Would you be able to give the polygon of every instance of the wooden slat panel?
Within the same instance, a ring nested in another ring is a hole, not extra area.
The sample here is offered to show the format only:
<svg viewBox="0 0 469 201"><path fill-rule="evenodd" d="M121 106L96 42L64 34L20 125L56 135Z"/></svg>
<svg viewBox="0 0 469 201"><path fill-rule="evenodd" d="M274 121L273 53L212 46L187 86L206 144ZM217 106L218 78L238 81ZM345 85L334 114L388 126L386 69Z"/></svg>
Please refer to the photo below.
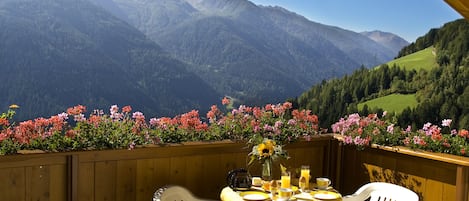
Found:
<svg viewBox="0 0 469 201"><path fill-rule="evenodd" d="M64 165L50 165L49 169L50 171L50 188L49 186L50 200L53 201L63 201L67 199L67 181L68 183L67 176L67 167Z"/></svg>
<svg viewBox="0 0 469 201"><path fill-rule="evenodd" d="M214 182L209 180L213 177L204 177L204 173L203 158L207 156L205 156L198 155L200 156L196 156L184 157L185 165L185 172L184 170L185 177L184 186L193 192L199 192L203 191L204 186L212 182ZM217 165L219 161L211 161L209 162ZM214 173L213 171L212 174ZM215 175L212 176L214 177Z"/></svg>
<svg viewBox="0 0 469 201"><path fill-rule="evenodd" d="M228 172L228 168L234 169L234 165L236 164L237 158L237 154L231 154L227 155L219 154L213 154L209 155L206 155L201 158L202 166L200 167L202 171L201 176L201 181L195 183L199 184L199 188L194 193L199 197L204 197L217 198L222 189L220 188L220 184L226 184L226 177ZM229 162L225 161L229 159ZM226 163L231 164L230 166ZM242 167L241 165L237 167Z"/></svg>
<svg viewBox="0 0 469 201"><path fill-rule="evenodd" d="M444 184L443 183L443 188L442 195L445 196L443 199L450 200L456 200L456 187L454 185Z"/></svg>
<svg viewBox="0 0 469 201"><path fill-rule="evenodd" d="M412 190L421 196L425 194L426 177L425 177L418 173L427 170L425 170L427 167L420 165L422 164L416 165L416 160L411 160L404 158L400 158L397 162L396 168L395 170L397 174L396 180L396 184L404 186ZM401 157L398 154L397 157ZM419 163L423 163L420 160Z"/></svg>
<svg viewBox="0 0 469 201"><path fill-rule="evenodd" d="M360 153L350 148L350 146L342 146L341 148L343 149L342 160L341 162L342 166L340 169L340 173L341 177L340 181L340 185L339 189L340 189L342 194L346 195L354 193L362 184L357 182L356 179L358 178L362 178L363 176L361 172L357 172L357 171L360 167L361 164L358 158L358 154Z"/></svg>
<svg viewBox="0 0 469 201"><path fill-rule="evenodd" d="M139 160L137 163L137 186L136 188L138 192L137 200L150 200L156 190L166 185L170 184L170 158L159 158L157 159L151 159Z"/></svg>
<svg viewBox="0 0 469 201"><path fill-rule="evenodd" d="M170 184L177 185L185 185L186 175L186 157L172 157L170 160Z"/></svg>
<svg viewBox="0 0 469 201"><path fill-rule="evenodd" d="M25 168L18 167L20 168L4 168L0 169L0 193L2 200L7 200L24 201L26 200L25 193L26 192L25 185Z"/></svg>
<svg viewBox="0 0 469 201"><path fill-rule="evenodd" d="M135 160L124 160L122 161L117 161L117 165L116 188L116 201L122 201L135 200L136 196L136 176L137 161Z"/></svg>
<svg viewBox="0 0 469 201"><path fill-rule="evenodd" d="M398 158L397 160L397 158L390 155L372 152L373 151L368 151L370 152L363 152L364 158L363 160L367 162L365 163L371 164L375 164L373 165L379 164L380 166L381 167L385 169L395 170L396 168Z"/></svg>
<svg viewBox="0 0 469 201"><path fill-rule="evenodd" d="M94 163L93 163L87 162L89 163L81 163L79 164L78 179L78 196L77 196L79 201L93 201L95 200L94 196L96 191L95 180Z"/></svg>
<svg viewBox="0 0 469 201"><path fill-rule="evenodd" d="M224 154L226 153L221 153L214 155L210 155L204 158L204 169L208 169L204 173L204 177L213 179L208 185L211 189L205 189L200 193L196 194L199 196L205 197L213 199L219 199L219 192L221 192L222 188L228 185L226 179L229 172L230 171L235 169L244 168L248 170L252 176L259 176L260 172L259 168L254 166L248 166L249 161L246 152L240 153L232 153ZM213 163L214 160L218 163Z"/></svg>
<svg viewBox="0 0 469 201"><path fill-rule="evenodd" d="M156 185L152 187L152 186L147 187L151 190L151 195L153 195L153 193L158 189L155 187L162 187L167 185L171 185L171 170L172 172L171 165L171 158L156 158L158 159L154 159L154 165L153 169L155 170L155 177L151 179L156 182Z"/></svg>
<svg viewBox="0 0 469 201"><path fill-rule="evenodd" d="M284 161L292 175L292 184L297 186L300 175L300 169L302 165L306 165L310 166L310 182L315 183L315 178L322 177L327 177L331 178L333 175L332 171L326 170L325 167L328 160L324 159L327 154L324 147L309 147L307 148L301 148L289 149L288 151L291 158L288 160ZM332 183L333 186L337 185L336 183Z"/></svg>
<svg viewBox="0 0 469 201"><path fill-rule="evenodd" d="M112 201L116 200L116 180L117 162L115 161L106 161L104 162L96 162L95 165L95 189L96 187L95 196L95 200L100 201Z"/></svg>
<svg viewBox="0 0 469 201"><path fill-rule="evenodd" d="M446 196L443 193L443 183L434 180L428 179L427 179L425 184L425 188L423 197L425 200L426 201L433 201L448 200Z"/></svg>
<svg viewBox="0 0 469 201"><path fill-rule="evenodd" d="M220 171L215 169L215 167L219 167L221 168L221 172L226 174L231 170L241 168L247 168L248 158L247 160L247 155L243 153L226 153L228 154L224 154L208 155L209 156L207 157L211 159L204 159L204 160L208 161L203 164L207 163L212 160L217 160L215 161L219 164L218 165L214 165L214 168L211 167L211 171L212 170Z"/></svg>
<svg viewBox="0 0 469 201"><path fill-rule="evenodd" d="M159 186L156 181L157 176L156 175L155 160L151 159L145 159L141 160L137 160L136 184L136 189L137 191L136 200L151 200L149 196L147 195L152 195L155 190L155 188L159 187ZM155 186L152 188L148 188L152 186Z"/></svg>
<svg viewBox="0 0 469 201"><path fill-rule="evenodd" d="M426 178L412 175L407 175L403 174L402 177L406 178L406 183L397 183L397 184L405 187L413 191L419 195L420 200L425 200L424 194L426 193L426 187L427 181L426 183Z"/></svg>
<svg viewBox="0 0 469 201"><path fill-rule="evenodd" d="M50 170L49 166L44 166L40 166L27 167L26 170L26 174L29 181L27 184L29 183L26 190L27 190L27 198L28 196L31 200L44 201L49 200L50 192L50 188L49 190L50 184Z"/></svg>
<svg viewBox="0 0 469 201"><path fill-rule="evenodd" d="M32 181L33 179L31 178L32 172L32 167L26 167L24 168L25 170L25 196L26 200L32 200L32 193L30 189L32 188Z"/></svg>

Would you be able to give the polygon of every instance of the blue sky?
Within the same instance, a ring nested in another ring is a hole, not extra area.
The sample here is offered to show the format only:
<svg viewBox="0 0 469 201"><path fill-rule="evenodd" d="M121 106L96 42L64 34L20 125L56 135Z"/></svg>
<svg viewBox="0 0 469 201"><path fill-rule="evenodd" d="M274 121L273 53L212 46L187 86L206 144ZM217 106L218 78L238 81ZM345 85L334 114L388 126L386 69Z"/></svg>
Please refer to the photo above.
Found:
<svg viewBox="0 0 469 201"><path fill-rule="evenodd" d="M328 25L336 26L357 32L378 30L393 33L398 35L410 42L414 42L419 37L425 34L432 28L438 28L447 22L462 18L463 17L442 0L250 0L255 4L280 6L298 14L304 16L312 21Z"/></svg>

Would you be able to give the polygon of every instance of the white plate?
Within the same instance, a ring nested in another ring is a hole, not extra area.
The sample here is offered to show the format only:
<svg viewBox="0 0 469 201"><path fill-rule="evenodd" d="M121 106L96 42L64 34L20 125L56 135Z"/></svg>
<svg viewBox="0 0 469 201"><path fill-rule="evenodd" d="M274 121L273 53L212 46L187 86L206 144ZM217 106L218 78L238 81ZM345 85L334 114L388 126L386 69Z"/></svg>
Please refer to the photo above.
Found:
<svg viewBox="0 0 469 201"><path fill-rule="evenodd" d="M309 193L299 193L301 194L296 194L292 197L294 197L301 200L316 200L312 198L314 197Z"/></svg>
<svg viewBox="0 0 469 201"><path fill-rule="evenodd" d="M335 200L341 198L341 195L339 193L327 191L313 191L311 193L315 199L324 200Z"/></svg>
<svg viewBox="0 0 469 201"><path fill-rule="evenodd" d="M316 194L315 193L314 198L319 199L336 199L336 196L332 194Z"/></svg>
<svg viewBox="0 0 469 201"><path fill-rule="evenodd" d="M257 201L265 200L269 198L269 195L265 193L259 192L242 192L244 193L240 193L242 197L244 200Z"/></svg>

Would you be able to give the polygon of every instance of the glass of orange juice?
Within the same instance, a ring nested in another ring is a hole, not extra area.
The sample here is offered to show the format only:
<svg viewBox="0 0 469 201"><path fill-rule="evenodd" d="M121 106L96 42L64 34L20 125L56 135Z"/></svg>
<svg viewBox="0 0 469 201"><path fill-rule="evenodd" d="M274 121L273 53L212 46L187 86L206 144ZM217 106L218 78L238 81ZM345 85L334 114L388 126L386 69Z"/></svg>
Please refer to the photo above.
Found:
<svg viewBox="0 0 469 201"><path fill-rule="evenodd" d="M286 171L287 172L282 172L281 179L281 188L290 188L291 184L290 182L291 180L291 176L290 172Z"/></svg>
<svg viewBox="0 0 469 201"><path fill-rule="evenodd" d="M309 189L310 173L310 166L306 165L305 165L301 166L301 168L300 177L304 177L306 181L305 184L305 189Z"/></svg>

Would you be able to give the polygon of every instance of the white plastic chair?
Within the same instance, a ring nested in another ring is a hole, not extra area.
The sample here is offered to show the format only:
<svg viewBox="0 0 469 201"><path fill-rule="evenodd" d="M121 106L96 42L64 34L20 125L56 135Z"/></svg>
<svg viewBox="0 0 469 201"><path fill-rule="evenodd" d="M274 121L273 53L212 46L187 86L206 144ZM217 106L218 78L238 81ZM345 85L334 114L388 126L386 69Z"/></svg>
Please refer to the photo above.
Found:
<svg viewBox="0 0 469 201"><path fill-rule="evenodd" d="M155 192L153 197L153 201L209 201L209 200L197 198L187 189L183 187L179 186L166 186L161 188L160 188Z"/></svg>
<svg viewBox="0 0 469 201"><path fill-rule="evenodd" d="M364 185L357 190L354 194L343 197L343 201L364 201L371 197L370 201L419 201L419 198L417 194L411 190L401 186L389 183L379 182L369 183Z"/></svg>

